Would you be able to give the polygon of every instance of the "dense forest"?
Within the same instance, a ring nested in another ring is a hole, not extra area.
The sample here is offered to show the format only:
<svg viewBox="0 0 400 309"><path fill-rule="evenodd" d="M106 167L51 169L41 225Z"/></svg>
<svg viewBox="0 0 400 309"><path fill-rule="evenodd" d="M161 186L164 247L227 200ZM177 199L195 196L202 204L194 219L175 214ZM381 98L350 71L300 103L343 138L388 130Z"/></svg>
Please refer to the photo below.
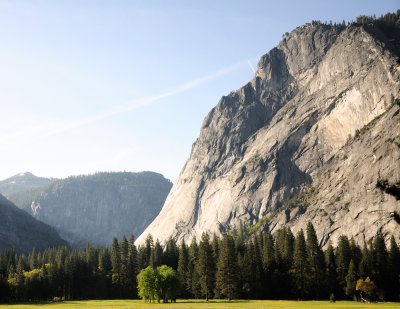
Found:
<svg viewBox="0 0 400 309"><path fill-rule="evenodd" d="M287 227L278 231L273 235L269 232L258 233L246 238L242 232L220 238L204 234L199 241L194 240L188 245L183 242L178 246L174 240L170 240L163 246L149 236L144 246L135 247L133 237L120 240L115 239L109 248L96 248L89 245L84 250L76 250L65 247L50 249L40 252L34 251L27 255L9 251L0 253L0 302L34 301L60 299L70 300L85 299L138 298L137 277L140 270L150 266L155 269L162 265L167 265L178 272L179 288L178 294L180 298L304 299L342 299L399 300L400 288L400 251L393 236L390 242L390 248L386 247L383 235L378 233L373 241L361 247L345 236L340 237L336 249L329 245L324 252L320 246L313 225L309 223L305 232L301 231L295 236Z"/></svg>

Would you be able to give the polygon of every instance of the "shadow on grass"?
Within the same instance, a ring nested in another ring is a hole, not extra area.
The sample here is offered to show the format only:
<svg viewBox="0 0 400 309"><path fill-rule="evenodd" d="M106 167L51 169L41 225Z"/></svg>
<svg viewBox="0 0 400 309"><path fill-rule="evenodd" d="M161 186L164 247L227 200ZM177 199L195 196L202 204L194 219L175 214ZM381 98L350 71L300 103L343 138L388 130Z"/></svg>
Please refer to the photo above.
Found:
<svg viewBox="0 0 400 309"><path fill-rule="evenodd" d="M179 303L188 303L186 304L195 303L199 303L206 304L210 303L210 304L214 303L221 304L228 303L226 304L244 303L248 303L251 301L247 300L230 300L232 301L221 299L211 299L208 301L201 299L185 300L180 299L176 301L177 305Z"/></svg>
<svg viewBox="0 0 400 309"><path fill-rule="evenodd" d="M29 302L7 303L0 303L0 306L44 306L52 304L60 304L58 303L57 303L49 301L31 301L33 302Z"/></svg>

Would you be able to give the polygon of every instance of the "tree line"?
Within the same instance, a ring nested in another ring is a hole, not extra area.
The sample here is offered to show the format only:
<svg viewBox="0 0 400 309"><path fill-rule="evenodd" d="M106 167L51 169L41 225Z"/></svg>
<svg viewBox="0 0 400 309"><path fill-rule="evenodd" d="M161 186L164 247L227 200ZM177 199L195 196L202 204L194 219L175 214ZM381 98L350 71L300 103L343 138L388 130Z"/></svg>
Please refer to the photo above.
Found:
<svg viewBox="0 0 400 309"><path fill-rule="evenodd" d="M301 230L295 236L289 228L283 228L272 235L269 231L257 233L249 238L240 232L219 237L203 234L200 240L193 239L189 245L183 241L178 245L172 238L163 245L149 236L143 246L136 247L133 238L114 239L111 246L107 248L94 247L89 245L80 250L65 247L49 249L42 252L33 251L29 254L20 254L12 250L0 253L0 302L6 302L51 300L55 298L69 300L90 299L139 298L141 285L138 290L138 275L140 271L147 268L149 273L153 271L165 277L173 271L177 276L173 284L176 289L169 291L164 288L160 293L159 299L189 298L262 299L348 299L376 299L398 301L400 292L400 250L394 238L390 239L390 246L386 247L384 236L379 233L369 243L359 246L354 240L344 236L340 237L335 248L331 245L322 250L313 225L309 223L305 231ZM147 295L142 293L140 297L156 299L157 295Z"/></svg>
<svg viewBox="0 0 400 309"><path fill-rule="evenodd" d="M345 27L350 25L354 26L369 25L377 26L379 28L384 31L392 31L396 29L400 28L400 9L395 12L390 12L383 14L379 16L373 15L362 15L358 16L355 20L350 21L334 22L331 19L330 21L312 20L311 24L316 25L322 25L333 26L341 28L345 28Z"/></svg>

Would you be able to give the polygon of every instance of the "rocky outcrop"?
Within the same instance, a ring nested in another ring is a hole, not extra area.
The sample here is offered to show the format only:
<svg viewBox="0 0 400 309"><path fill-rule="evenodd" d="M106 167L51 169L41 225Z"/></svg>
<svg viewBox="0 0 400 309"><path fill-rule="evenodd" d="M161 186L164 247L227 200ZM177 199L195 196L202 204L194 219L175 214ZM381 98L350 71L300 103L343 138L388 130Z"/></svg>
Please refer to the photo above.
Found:
<svg viewBox="0 0 400 309"><path fill-rule="evenodd" d="M338 196L343 187L345 178L353 174L363 156L356 156L357 148L344 145L360 130L383 113L388 117L393 97L400 97L400 71L398 50L393 47L393 38L389 38L377 28L356 26L338 27L319 24L308 24L294 30L275 48L261 58L254 78L244 87L223 97L217 105L204 120L199 137L193 146L191 154L172 189L159 215L138 239L140 245L149 234L163 242L170 237L188 240L205 232L218 234L257 222L260 218L277 214L286 200L300 192L302 188L324 183L322 179L330 174L326 171L334 160L343 178L337 181L337 186L325 185L324 189L333 196ZM312 219L319 220L310 211L326 207L348 208L355 218L353 222L344 221L346 211L328 212L327 219L317 231L326 242L342 233L368 239L380 228L371 221L365 221L370 210L376 208L376 199L356 199L363 190L371 190L379 177L388 177L398 167L398 161L386 167L383 162L393 162L388 157L398 155L399 149L394 147L392 151L382 151L380 159L369 163L375 164L368 177L369 186L356 189L349 185L343 195L350 196L344 204L334 204L320 192L313 202L303 220ZM287 222L277 218L271 218L270 228L275 229ZM365 216L355 216L353 212L361 207L366 209ZM344 152L343 147L348 147L350 161L339 155ZM303 227L302 220L290 223L294 229ZM382 229L392 232L393 224L388 222ZM387 130L396 130L395 118ZM374 147L383 146L385 142L377 139ZM365 170L361 169L358 177L363 180ZM365 223L373 224L366 234ZM371 194L381 196L379 190L374 189ZM319 204L324 199L324 205Z"/></svg>
<svg viewBox="0 0 400 309"><path fill-rule="evenodd" d="M139 235L158 214L172 186L171 182L159 174L150 172L134 173L124 172L122 173L102 173L86 176L71 177L57 181L42 191L27 205L20 205L26 209L36 218L56 228L62 237L74 246L82 246L89 242L98 245L110 245L114 236L119 238L125 235Z"/></svg>
<svg viewBox="0 0 400 309"><path fill-rule="evenodd" d="M400 106L394 105L385 112L359 131L330 159L314 178L315 180L312 184L312 193L307 195L305 213L299 212L299 207L295 204L290 208L288 217L282 212L271 219L270 227L273 231L285 225L291 226L294 232L306 227L308 220L314 223L322 245L326 245L330 241L335 244L342 233L354 238L358 243L363 244L376 235L376 231L381 231L388 241L392 234L398 239L400 235L400 226L391 214L400 210L400 204L396 194L396 188L400 181Z"/></svg>
<svg viewBox="0 0 400 309"><path fill-rule="evenodd" d="M18 208L8 200L4 196L0 195L0 250L13 249L19 252L29 252L34 249L41 250L51 247L66 246L67 242L63 240L53 228L33 218L26 212Z"/></svg>

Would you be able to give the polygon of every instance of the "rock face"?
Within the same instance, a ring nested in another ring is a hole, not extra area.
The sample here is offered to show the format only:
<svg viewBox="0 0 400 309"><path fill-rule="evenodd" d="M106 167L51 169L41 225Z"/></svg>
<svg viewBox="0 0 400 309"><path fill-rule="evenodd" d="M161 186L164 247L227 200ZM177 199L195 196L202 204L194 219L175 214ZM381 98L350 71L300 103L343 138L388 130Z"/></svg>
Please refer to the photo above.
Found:
<svg viewBox="0 0 400 309"><path fill-rule="evenodd" d="M301 228L305 229L307 222L312 221L324 246L329 239L335 244L341 234L352 236L358 243L362 244L375 236L378 230L382 231L388 241L392 234L399 240L400 232L400 226L389 214L400 210L399 196L387 193L379 188L378 182L383 181L394 186L400 186L400 107L394 105L359 132L329 160L314 178L312 193L308 195L306 202L308 206L306 211L302 216L299 207L291 207L288 219L283 212L273 218L270 223L270 228L274 230L286 224L292 227L293 232L297 232Z"/></svg>
<svg viewBox="0 0 400 309"><path fill-rule="evenodd" d="M125 235L139 235L158 214L172 186L171 182L159 174L150 172L134 173L125 172L121 173L99 173L94 175L73 177L57 181L45 189L27 205L20 205L31 213L34 217L56 228L62 237L74 246L82 246L89 242L98 245L110 245L114 236L119 238Z"/></svg>
<svg viewBox="0 0 400 309"><path fill-rule="evenodd" d="M399 147L398 106L392 106L392 97L400 98L400 70L398 50L393 40L376 28L355 26L339 27L316 24L307 24L294 30L275 48L261 58L254 78L244 87L223 97L204 120L199 137L193 146L191 154L169 195L160 214L137 240L140 245L149 234L163 242L170 237L189 240L206 232L219 234L251 224L266 216L270 217L269 229L274 230L286 223L286 215L279 213L285 201L297 194L305 187L315 187L317 194L310 200L306 213L301 215L293 209L287 218L293 229L300 229L310 219L318 225L317 233L324 243L340 234L355 236L358 240L370 238L381 226L376 223L379 212L373 213L379 206L386 210L395 208L394 198L382 194L375 186L379 177L399 182ZM384 233L394 232L400 237L400 229L394 230L394 223L385 217L383 228ZM377 123L373 120L383 115Z"/></svg>
<svg viewBox="0 0 400 309"><path fill-rule="evenodd" d="M0 195L0 250L12 249L13 248L19 252L30 252L34 248L41 250L51 247L63 246L67 245L67 242L63 240L53 228L33 218L26 212L18 208L8 200L4 196Z"/></svg>

